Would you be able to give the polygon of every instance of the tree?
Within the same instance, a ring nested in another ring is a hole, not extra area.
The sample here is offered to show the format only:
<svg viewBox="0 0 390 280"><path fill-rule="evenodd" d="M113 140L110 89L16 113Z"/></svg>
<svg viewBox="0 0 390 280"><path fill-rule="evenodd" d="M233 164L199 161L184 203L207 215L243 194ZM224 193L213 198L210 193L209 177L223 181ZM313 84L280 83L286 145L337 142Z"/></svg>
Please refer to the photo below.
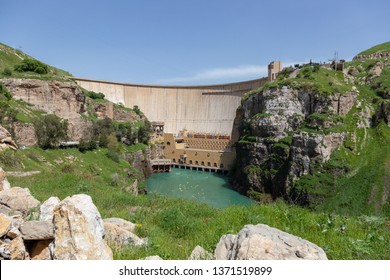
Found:
<svg viewBox="0 0 390 280"><path fill-rule="evenodd" d="M15 66L14 70L20 72L30 72L28 71L34 72L38 74L47 74L49 71L49 67L45 64L37 60L29 58L24 58L19 64Z"/></svg>
<svg viewBox="0 0 390 280"><path fill-rule="evenodd" d="M38 146L44 149L53 148L58 146L61 141L66 141L68 138L67 134L68 128L68 121L64 120L57 116L52 114L48 114L38 120L34 124L35 130Z"/></svg>
<svg viewBox="0 0 390 280"><path fill-rule="evenodd" d="M150 122L146 119L143 125L141 125L138 131L138 141L145 144L148 144L149 140L149 137L152 131L152 127Z"/></svg>

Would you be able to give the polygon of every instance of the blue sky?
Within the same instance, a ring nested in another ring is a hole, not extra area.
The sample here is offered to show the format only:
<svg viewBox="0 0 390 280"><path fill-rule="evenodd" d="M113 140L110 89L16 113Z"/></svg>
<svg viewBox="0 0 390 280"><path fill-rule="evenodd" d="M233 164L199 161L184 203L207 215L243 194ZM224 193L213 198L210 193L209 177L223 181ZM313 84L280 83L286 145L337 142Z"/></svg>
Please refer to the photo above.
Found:
<svg viewBox="0 0 390 280"><path fill-rule="evenodd" d="M182 1L176 0L127 0L94 1L72 0L38 0L32 1L0 0L0 42L19 49L46 63L63 69L78 77L134 83L157 84L211 84L254 79L266 75L266 65L273 60L281 60L286 64L312 60L325 61L333 57L336 50L340 58L350 60L357 53L374 45L390 40L390 0L325 1L303 0L290 1L282 0L275 1L245 0L234 1L210 0Z"/></svg>

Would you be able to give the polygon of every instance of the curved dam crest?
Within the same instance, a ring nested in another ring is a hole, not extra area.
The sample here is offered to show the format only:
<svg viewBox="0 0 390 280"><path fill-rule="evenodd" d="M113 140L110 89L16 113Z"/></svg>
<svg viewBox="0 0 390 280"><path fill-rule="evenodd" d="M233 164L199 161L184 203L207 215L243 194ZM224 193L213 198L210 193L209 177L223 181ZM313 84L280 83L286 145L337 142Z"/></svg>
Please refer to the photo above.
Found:
<svg viewBox="0 0 390 280"><path fill-rule="evenodd" d="M236 110L241 103L241 99L244 94L263 85L269 78L264 78L241 82L225 84L196 86L176 86L142 85L94 80L90 79L76 78L75 81L82 87L88 90L105 94L106 99L117 104L122 104L128 108L132 108L137 105L150 121L155 122L164 122L164 132L176 134L185 129L191 131L210 133L217 133L231 135L234 121L236 114Z"/></svg>

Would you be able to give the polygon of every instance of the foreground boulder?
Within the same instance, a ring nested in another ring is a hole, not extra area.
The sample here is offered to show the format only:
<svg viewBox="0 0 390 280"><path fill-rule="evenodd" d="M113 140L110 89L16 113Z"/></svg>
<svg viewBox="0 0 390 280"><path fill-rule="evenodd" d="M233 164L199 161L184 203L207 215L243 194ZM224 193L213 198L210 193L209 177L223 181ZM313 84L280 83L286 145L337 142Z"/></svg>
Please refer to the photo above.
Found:
<svg viewBox="0 0 390 280"><path fill-rule="evenodd" d="M107 241L112 247L117 248L122 248L128 246L133 246L138 247L147 245L147 239L138 237L137 235L132 232L134 229L131 223L125 220L117 218L110 218L104 220L104 225L106 236Z"/></svg>
<svg viewBox="0 0 390 280"><path fill-rule="evenodd" d="M323 249L308 241L263 224L259 224L257 225L247 225L236 235L232 235L230 234L222 236L216 248L214 256L218 260L302 260L327 260L327 257Z"/></svg>
<svg viewBox="0 0 390 280"><path fill-rule="evenodd" d="M14 188L7 189L0 192L0 204L4 205L14 210L20 211L24 215L26 215L33 210L40 206L40 202L32 196L28 188L12 187Z"/></svg>
<svg viewBox="0 0 390 280"><path fill-rule="evenodd" d="M199 246L196 246L190 255L189 260L213 260L214 258L213 254L209 252L202 247L198 245Z"/></svg>
<svg viewBox="0 0 390 280"><path fill-rule="evenodd" d="M66 260L94 260L101 259L105 260L112 259L112 252L103 238L105 234L102 217L93 203L91 197L83 194L65 198L54 210L54 215L53 219L54 225L53 259Z"/></svg>

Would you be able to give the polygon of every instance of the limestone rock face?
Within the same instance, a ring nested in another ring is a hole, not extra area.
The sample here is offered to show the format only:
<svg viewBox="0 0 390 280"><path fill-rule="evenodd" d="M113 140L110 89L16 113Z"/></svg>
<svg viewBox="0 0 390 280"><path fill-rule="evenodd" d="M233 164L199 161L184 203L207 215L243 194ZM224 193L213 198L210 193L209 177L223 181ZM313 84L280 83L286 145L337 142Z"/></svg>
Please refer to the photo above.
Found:
<svg viewBox="0 0 390 280"><path fill-rule="evenodd" d="M0 194L0 203L14 210L21 211L24 215L28 215L29 210L40 207L40 202L32 196L30 192L27 188L14 187L9 189L1 191Z"/></svg>
<svg viewBox="0 0 390 280"><path fill-rule="evenodd" d="M16 144L12 138L10 133L5 128L0 125L0 150L1 150L9 148L15 150L17 149L17 145Z"/></svg>
<svg viewBox="0 0 390 280"><path fill-rule="evenodd" d="M20 232L22 233L24 241L25 240L52 240L54 237L54 232L53 225L51 221L26 221L20 225Z"/></svg>
<svg viewBox="0 0 390 280"><path fill-rule="evenodd" d="M342 94L336 92L330 95L322 94L308 88L302 87L295 89L284 86L280 89L266 89L243 100L241 107L237 110L233 138L238 140L240 135L241 141L236 142L236 165L241 167L235 170L233 176L233 184L236 190L246 195L250 191L269 194L273 197L292 197L292 187L295 180L328 161L332 152L342 144L346 135L342 133L329 133L323 136L322 130L327 129L342 122L341 117L347 114L357 102L357 89ZM301 130L303 125L319 133L308 133Z"/></svg>
<svg viewBox="0 0 390 280"><path fill-rule="evenodd" d="M81 194L64 199L54 210L54 217L53 217L55 237L53 248L53 259L68 260L76 259L83 260L112 259L112 252L103 238L105 234L104 229L103 222L99 213L90 196Z"/></svg>
<svg viewBox="0 0 390 280"><path fill-rule="evenodd" d="M217 246L215 253L215 258L218 260L327 260L325 252L318 246L308 241L263 224L256 225L247 225L236 235L231 235L223 236Z"/></svg>
<svg viewBox="0 0 390 280"><path fill-rule="evenodd" d="M0 191L5 190L10 188L10 185L6 177L6 173L0 166Z"/></svg>
<svg viewBox="0 0 390 280"><path fill-rule="evenodd" d="M60 203L60 199L57 197L51 197L43 203L40 208L40 221L52 221L55 207Z"/></svg>
<svg viewBox="0 0 390 280"><path fill-rule="evenodd" d="M200 246L196 246L192 252L189 258L189 260L213 260L214 258L213 254L207 251L202 247Z"/></svg>
<svg viewBox="0 0 390 280"><path fill-rule="evenodd" d="M345 136L343 133L333 133L326 135L316 134L318 135L311 135L305 132L301 132L293 138L293 142L291 146L291 151L290 174L293 176L301 176L305 175L309 173L312 166L316 163L323 163L329 160L332 152L339 147L344 140Z"/></svg>
<svg viewBox="0 0 390 280"><path fill-rule="evenodd" d="M68 119L69 125L70 138L73 140L78 140L81 138L84 131L88 126L89 122L81 118L81 114L86 110L86 99L84 95L75 83L69 82L35 80L33 79L2 79L2 82L12 94L15 99L20 99L34 105L35 109L42 110L50 114L55 114L62 118Z"/></svg>
<svg viewBox="0 0 390 280"><path fill-rule="evenodd" d="M15 142L20 146L27 146L29 147L34 145L37 144L34 125L32 124L26 124L17 122L14 124Z"/></svg>
<svg viewBox="0 0 390 280"><path fill-rule="evenodd" d="M362 61L375 59L377 58L381 58L390 57L390 52L377 52L372 54L366 55L356 55L353 59L353 61L360 60Z"/></svg>

